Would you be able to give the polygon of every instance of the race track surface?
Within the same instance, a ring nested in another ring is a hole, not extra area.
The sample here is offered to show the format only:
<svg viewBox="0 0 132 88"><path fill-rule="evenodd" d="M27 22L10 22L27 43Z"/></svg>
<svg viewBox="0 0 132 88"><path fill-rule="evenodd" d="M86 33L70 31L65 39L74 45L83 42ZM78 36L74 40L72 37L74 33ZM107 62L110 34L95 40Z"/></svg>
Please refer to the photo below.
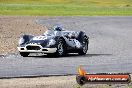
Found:
<svg viewBox="0 0 132 88"><path fill-rule="evenodd" d="M14 54L10 54L5 56L0 56L0 77L11 77L26 76L53 75L59 75L76 74L78 65L83 65L86 69L88 73L111 72L128 72L128 73L132 72L132 17L109 17L105 16L107 17L38 17L35 22L39 23L37 24L45 25L50 27L57 24L62 25L65 29L70 30L77 31L81 30L86 32L86 34L90 37L90 41L88 53L84 56L80 56L76 54L70 54L66 57L55 58L40 54L32 54L28 57L21 57L18 53Z"/></svg>

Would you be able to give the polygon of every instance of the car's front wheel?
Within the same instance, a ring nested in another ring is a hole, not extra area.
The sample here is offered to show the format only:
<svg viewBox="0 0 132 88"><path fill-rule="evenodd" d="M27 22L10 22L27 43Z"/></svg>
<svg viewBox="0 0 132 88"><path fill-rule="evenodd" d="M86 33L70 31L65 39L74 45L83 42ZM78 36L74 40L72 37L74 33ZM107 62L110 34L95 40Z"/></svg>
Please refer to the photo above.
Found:
<svg viewBox="0 0 132 88"><path fill-rule="evenodd" d="M20 52L20 55L24 57L26 57L31 53L27 52Z"/></svg>
<svg viewBox="0 0 132 88"><path fill-rule="evenodd" d="M64 40L63 39L59 39L57 46L57 50L55 54L57 55L55 56L63 56L65 53L65 49Z"/></svg>

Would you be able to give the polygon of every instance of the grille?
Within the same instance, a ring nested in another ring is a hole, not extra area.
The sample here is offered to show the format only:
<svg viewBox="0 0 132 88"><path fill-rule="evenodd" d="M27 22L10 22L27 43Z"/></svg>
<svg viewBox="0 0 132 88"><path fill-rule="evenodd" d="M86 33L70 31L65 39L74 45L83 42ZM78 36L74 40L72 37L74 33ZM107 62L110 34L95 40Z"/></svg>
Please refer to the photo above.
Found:
<svg viewBox="0 0 132 88"><path fill-rule="evenodd" d="M26 46L27 50L38 50L42 49L38 46L27 46L27 48Z"/></svg>
<svg viewBox="0 0 132 88"><path fill-rule="evenodd" d="M46 49L42 49L42 51L49 51Z"/></svg>

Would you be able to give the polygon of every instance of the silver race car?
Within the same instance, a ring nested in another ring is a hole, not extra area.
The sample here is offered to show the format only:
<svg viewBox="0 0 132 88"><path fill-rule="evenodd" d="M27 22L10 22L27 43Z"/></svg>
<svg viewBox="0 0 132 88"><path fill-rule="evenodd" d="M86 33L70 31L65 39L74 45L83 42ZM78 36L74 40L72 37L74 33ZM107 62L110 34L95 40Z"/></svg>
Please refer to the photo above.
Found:
<svg viewBox="0 0 132 88"><path fill-rule="evenodd" d="M27 35L23 35L19 40L18 51L19 51L21 56L26 57L31 53L43 53L48 55L61 56L66 55L68 53L78 53L80 55L85 55L87 53L89 41L89 37L83 32L81 31L77 32L73 31L67 31L62 29L62 28L58 26L51 29L48 29L43 35L37 36Z"/></svg>

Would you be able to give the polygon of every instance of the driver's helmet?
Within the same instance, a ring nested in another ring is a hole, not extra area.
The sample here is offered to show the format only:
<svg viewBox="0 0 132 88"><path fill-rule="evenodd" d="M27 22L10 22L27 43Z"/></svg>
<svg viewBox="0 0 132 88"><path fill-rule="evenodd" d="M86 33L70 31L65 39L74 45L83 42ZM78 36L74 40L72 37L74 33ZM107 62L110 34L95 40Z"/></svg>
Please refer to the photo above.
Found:
<svg viewBox="0 0 132 88"><path fill-rule="evenodd" d="M59 26L55 26L54 29L56 31L62 31L62 28Z"/></svg>

